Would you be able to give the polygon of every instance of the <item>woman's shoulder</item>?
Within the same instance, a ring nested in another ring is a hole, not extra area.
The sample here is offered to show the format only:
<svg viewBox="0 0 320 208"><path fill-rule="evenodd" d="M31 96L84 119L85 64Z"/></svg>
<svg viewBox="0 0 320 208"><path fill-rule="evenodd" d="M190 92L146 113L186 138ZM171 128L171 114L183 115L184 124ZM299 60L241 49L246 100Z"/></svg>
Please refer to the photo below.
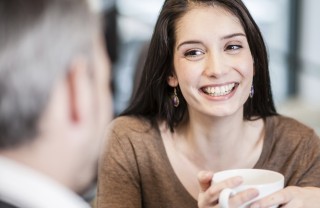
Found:
<svg viewBox="0 0 320 208"><path fill-rule="evenodd" d="M266 135L262 151L257 167L262 168L272 169L277 171L283 173L286 179L286 185L297 185L310 186L311 183L318 184L315 180L319 180L318 179L320 163L319 161L320 157L320 140L314 130L296 119L280 115L275 116L266 117Z"/></svg>
<svg viewBox="0 0 320 208"><path fill-rule="evenodd" d="M116 118L109 124L108 129L109 132L112 132L112 134L116 134L119 137L128 137L133 138L137 136L139 138L157 134L157 126L153 125L152 125L151 121L143 117L131 116L121 116Z"/></svg>
<svg viewBox="0 0 320 208"><path fill-rule="evenodd" d="M267 122L274 124L272 125L278 129L284 130L288 129L288 130L296 132L297 131L301 132L302 131L306 133L309 132L314 132L314 130L310 127L294 118L282 115L278 115L276 116L272 116L267 118Z"/></svg>
<svg viewBox="0 0 320 208"><path fill-rule="evenodd" d="M114 119L107 130L106 134L106 138L108 149L118 155L117 151L122 151L127 152L124 154L129 154L134 152L139 153L136 159L140 161L144 161L149 158L155 158L164 154L163 145L160 134L159 129L157 125L153 125L148 119L142 117L126 116L122 116Z"/></svg>
<svg viewBox="0 0 320 208"><path fill-rule="evenodd" d="M113 129L120 128L128 127L132 129L136 129L136 130L144 127L149 126L150 128L151 122L145 118L136 116L119 116L121 117L117 117L111 122L110 127L111 125Z"/></svg>
<svg viewBox="0 0 320 208"><path fill-rule="evenodd" d="M282 115L279 115L275 116L267 117L266 122L266 131L268 132L272 132L272 134L276 136L281 137L287 138L287 137L299 139L305 139L310 138L308 139L318 138L318 137L313 129L305 124L295 119L296 118L289 117Z"/></svg>

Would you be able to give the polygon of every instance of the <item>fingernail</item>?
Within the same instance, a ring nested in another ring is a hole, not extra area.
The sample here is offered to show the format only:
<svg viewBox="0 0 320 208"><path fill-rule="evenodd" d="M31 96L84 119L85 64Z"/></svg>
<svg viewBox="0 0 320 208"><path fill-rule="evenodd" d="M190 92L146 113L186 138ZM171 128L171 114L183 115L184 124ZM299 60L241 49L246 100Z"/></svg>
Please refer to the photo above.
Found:
<svg viewBox="0 0 320 208"><path fill-rule="evenodd" d="M259 195L259 191L255 189L252 189L249 193L250 198L254 198L258 196Z"/></svg>
<svg viewBox="0 0 320 208"><path fill-rule="evenodd" d="M237 185L237 184L241 184L243 182L243 178L239 176L237 178L236 176L233 180L233 183Z"/></svg>
<svg viewBox="0 0 320 208"><path fill-rule="evenodd" d="M249 207L251 208L260 208L260 206L258 204L254 204Z"/></svg>
<svg viewBox="0 0 320 208"><path fill-rule="evenodd" d="M204 175L207 177L212 177L212 173L210 172L208 172Z"/></svg>

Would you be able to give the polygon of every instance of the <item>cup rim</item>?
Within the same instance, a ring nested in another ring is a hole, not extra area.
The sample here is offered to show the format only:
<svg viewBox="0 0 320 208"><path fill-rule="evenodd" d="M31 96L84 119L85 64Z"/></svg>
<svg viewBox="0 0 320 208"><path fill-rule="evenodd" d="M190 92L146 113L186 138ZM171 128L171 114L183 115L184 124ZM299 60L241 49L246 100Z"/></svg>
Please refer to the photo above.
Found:
<svg viewBox="0 0 320 208"><path fill-rule="evenodd" d="M238 176L236 175L235 175L228 177L219 180L219 175L222 174L226 174L232 172L240 171L243 172L243 171L247 172L270 173L274 175L279 178L279 180L268 183L264 183L266 184L277 183L280 181L284 181L284 175L278 172L273 170L263 169L259 169L251 168L253 169L247 168L242 168L238 169L234 168L236 169L230 169L219 171L215 173L214 174L212 179L215 184L216 178L218 178L218 182L220 182L227 179L228 178L235 176ZM255 184L258 185L260 184ZM241 174L240 175L241 177Z"/></svg>

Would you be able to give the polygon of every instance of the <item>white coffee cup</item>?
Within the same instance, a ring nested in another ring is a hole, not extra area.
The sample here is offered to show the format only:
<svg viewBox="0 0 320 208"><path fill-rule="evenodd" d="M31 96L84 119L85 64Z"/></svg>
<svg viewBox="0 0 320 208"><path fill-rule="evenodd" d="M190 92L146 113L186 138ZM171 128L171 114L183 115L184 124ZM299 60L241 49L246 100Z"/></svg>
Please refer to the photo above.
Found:
<svg viewBox="0 0 320 208"><path fill-rule="evenodd" d="M236 176L241 176L244 182L240 186L233 188L227 188L221 191L219 198L219 204L221 208L229 208L229 198L234 195L242 191L252 188L257 189L259 193L259 196L247 202L238 208L244 208L249 207L252 203L273 193L280 190L284 188L284 176L280 173L274 171L262 169L230 169L232 170L227 170L215 173L213 177L213 183L217 183ZM277 206L272 207L276 208Z"/></svg>

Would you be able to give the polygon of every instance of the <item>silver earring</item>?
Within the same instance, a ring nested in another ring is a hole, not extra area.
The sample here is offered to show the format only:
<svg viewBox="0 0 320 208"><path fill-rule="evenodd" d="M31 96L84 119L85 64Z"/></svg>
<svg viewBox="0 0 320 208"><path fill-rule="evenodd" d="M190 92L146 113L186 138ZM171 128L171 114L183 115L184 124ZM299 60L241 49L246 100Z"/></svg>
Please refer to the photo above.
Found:
<svg viewBox="0 0 320 208"><path fill-rule="evenodd" d="M249 93L250 98L253 98L254 92L254 88L253 83L250 90L250 95Z"/></svg>
<svg viewBox="0 0 320 208"><path fill-rule="evenodd" d="M179 105L179 101L180 103L178 96L177 95L176 88L174 88L174 91L171 97L172 102L174 107L178 107Z"/></svg>

